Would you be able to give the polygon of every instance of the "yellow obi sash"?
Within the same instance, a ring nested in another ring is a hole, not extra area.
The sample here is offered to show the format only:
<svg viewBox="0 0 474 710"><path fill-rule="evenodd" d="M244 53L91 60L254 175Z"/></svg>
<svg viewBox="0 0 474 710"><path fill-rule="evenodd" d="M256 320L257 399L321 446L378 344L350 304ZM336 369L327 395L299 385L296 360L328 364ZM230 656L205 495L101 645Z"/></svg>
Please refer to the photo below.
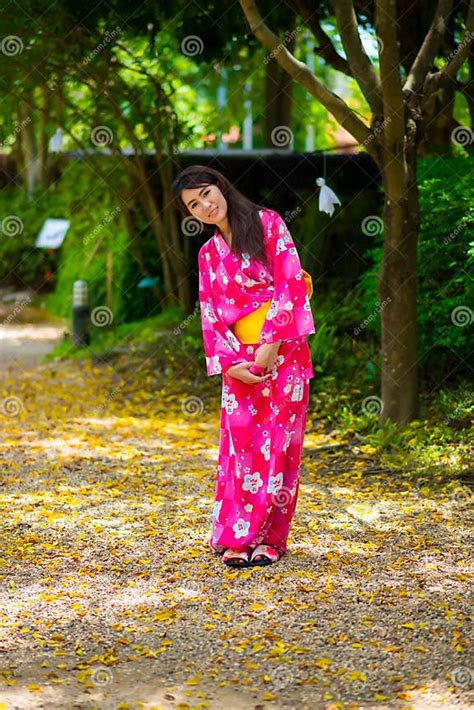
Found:
<svg viewBox="0 0 474 710"><path fill-rule="evenodd" d="M230 326L231 329L242 344L254 344L258 343L259 336L265 321L266 316L272 300L271 298L256 309ZM311 298L313 291L312 276L302 268L302 272L306 285L308 297Z"/></svg>

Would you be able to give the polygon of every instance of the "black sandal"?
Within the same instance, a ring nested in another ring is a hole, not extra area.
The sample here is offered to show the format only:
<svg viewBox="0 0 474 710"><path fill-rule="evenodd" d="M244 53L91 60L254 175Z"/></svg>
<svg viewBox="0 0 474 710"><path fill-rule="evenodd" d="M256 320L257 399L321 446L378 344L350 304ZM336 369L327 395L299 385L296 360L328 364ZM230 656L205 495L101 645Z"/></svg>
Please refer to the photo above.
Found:
<svg viewBox="0 0 474 710"><path fill-rule="evenodd" d="M272 545L264 544L260 544L255 547L250 558L250 566L263 566L272 564L280 559L284 553ZM259 560L255 558L259 557L263 558Z"/></svg>
<svg viewBox="0 0 474 710"><path fill-rule="evenodd" d="M239 551L228 548L223 555L223 561L227 566L240 568L249 566L249 551L247 550Z"/></svg>

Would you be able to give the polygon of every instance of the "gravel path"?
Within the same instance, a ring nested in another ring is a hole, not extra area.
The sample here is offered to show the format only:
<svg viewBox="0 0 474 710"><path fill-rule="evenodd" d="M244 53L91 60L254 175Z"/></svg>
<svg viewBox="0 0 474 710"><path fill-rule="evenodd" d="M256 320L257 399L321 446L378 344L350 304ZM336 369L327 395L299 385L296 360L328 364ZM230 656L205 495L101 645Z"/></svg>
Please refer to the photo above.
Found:
<svg viewBox="0 0 474 710"><path fill-rule="evenodd" d="M160 368L124 356L106 363L86 361L42 364L27 357L23 366L6 370L1 398L11 403L0 415L0 522L0 708L257 708L332 709L381 708L471 708L474 700L474 663L469 646L470 590L469 560L472 500L466 490L445 479L417 487L412 479L381 470L375 473L368 453L309 419L299 500L286 557L271 567L231 571L208 548L218 442L219 378L204 378L197 367L186 366L181 376L167 377ZM345 443L346 448L323 450L318 446Z"/></svg>

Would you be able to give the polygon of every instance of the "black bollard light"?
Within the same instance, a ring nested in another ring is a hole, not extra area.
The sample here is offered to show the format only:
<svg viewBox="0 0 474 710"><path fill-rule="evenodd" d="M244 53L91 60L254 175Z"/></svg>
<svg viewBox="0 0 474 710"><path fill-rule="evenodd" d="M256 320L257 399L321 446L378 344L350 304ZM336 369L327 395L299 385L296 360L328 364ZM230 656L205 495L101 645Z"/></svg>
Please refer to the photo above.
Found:
<svg viewBox="0 0 474 710"><path fill-rule="evenodd" d="M90 320L90 312L88 296L88 286L86 281L82 280L74 281L73 290L72 319L72 343L78 347L90 344L89 324Z"/></svg>

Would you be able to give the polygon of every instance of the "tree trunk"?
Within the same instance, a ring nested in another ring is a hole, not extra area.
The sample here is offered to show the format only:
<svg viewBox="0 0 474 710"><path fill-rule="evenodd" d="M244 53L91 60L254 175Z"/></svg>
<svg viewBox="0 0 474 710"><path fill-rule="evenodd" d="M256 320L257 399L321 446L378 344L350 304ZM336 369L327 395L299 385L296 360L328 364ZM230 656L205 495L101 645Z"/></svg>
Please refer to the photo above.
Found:
<svg viewBox="0 0 474 710"><path fill-rule="evenodd" d="M381 347L382 366L381 379L381 391L382 407L380 415L380 424L389 419L403 425L418 416L417 304L417 245L419 230L419 199L416 181L416 147L413 143L406 153L407 165L405 185L397 184L397 180L391 173L394 169L393 163L385 163L382 167L382 178L384 185L384 227L385 231L383 263L378 285L380 299L382 340Z"/></svg>
<svg viewBox="0 0 474 710"><path fill-rule="evenodd" d="M20 100L18 106L18 113L20 124L23 126L20 133L21 156L22 156L24 180L29 196L40 183L42 170L41 163L41 156L38 147L35 131L35 121L32 115L34 102L30 101Z"/></svg>
<svg viewBox="0 0 474 710"><path fill-rule="evenodd" d="M451 153L453 148L451 137L452 132L456 127L460 125L453 116L455 96L456 92L454 83L451 83L441 91L433 98L432 107L432 111L430 115L424 116L423 125L421 133L423 137L419 145L419 156L421 157L435 153L443 155Z"/></svg>
<svg viewBox="0 0 474 710"><path fill-rule="evenodd" d="M265 105L264 109L265 115L264 134L265 147L270 148L279 147L278 140L272 137L272 131L279 126L285 126L291 130L292 120L293 86L293 79L278 63L274 57L268 59L266 66L265 79ZM294 42L293 37L286 45L289 50L293 52ZM287 149L292 147L290 144L281 146Z"/></svg>
<svg viewBox="0 0 474 710"><path fill-rule="evenodd" d="M163 220L153 192L150 187L149 183L145 180L140 183L139 188L140 197L149 221L150 227L155 237L161 262L165 295L164 301L164 305L177 305L178 301L174 287L174 276L170 264L168 255L169 247L165 239Z"/></svg>
<svg viewBox="0 0 474 710"><path fill-rule="evenodd" d="M168 196L165 192L165 198L163 204L163 220L167 234L172 246L170 268L174 272L175 284L175 290L179 302L185 314L190 314L193 310L193 306L191 298L191 294L189 274L189 260L183 251L182 245L175 246L179 240L179 234L176 217L176 210L171 199L171 192Z"/></svg>
<svg viewBox="0 0 474 710"><path fill-rule="evenodd" d="M163 225L171 248L172 257L170 263L170 268L174 273L177 297L180 304L186 314L191 314L194 304L192 304L189 274L189 237L183 237L178 229L177 214L172 197L171 188L172 180L171 163L166 160L159 163L161 184L163 193L162 202Z"/></svg>
<svg viewBox="0 0 474 710"><path fill-rule="evenodd" d="M38 132L39 180L41 185L45 186L49 184L48 167L48 155L50 132L48 125L51 121L51 96L48 88L41 87L41 96L39 99L43 104L39 121Z"/></svg>
<svg viewBox="0 0 474 710"><path fill-rule="evenodd" d="M129 239L129 246L130 252L139 265L142 277L152 277L156 274L151 274L146 267L139 236L135 224L133 206L129 206L123 197L122 202L123 206L122 209L124 213ZM156 284L150 288L157 301L159 301L161 296L160 287Z"/></svg>
<svg viewBox="0 0 474 710"><path fill-rule="evenodd" d="M463 91L468 107L471 130L474 130L474 43L471 45L468 59L469 75L464 87ZM469 143L463 147L468 153L472 154L474 151L474 143Z"/></svg>

